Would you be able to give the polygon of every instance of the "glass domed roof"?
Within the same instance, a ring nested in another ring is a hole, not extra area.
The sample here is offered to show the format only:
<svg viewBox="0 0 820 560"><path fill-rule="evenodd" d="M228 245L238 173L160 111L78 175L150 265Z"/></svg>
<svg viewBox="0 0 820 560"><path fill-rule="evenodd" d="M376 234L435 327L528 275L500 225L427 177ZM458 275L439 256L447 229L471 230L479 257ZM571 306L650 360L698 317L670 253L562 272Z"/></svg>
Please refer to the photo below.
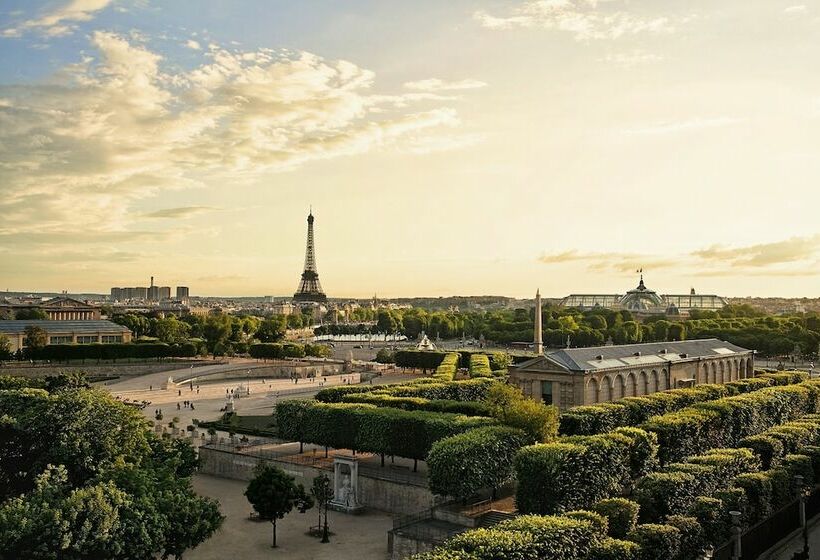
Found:
<svg viewBox="0 0 820 560"><path fill-rule="evenodd" d="M650 310L664 305L660 296L654 291L647 288L644 283L642 275L641 276L639 284L635 289L628 291L626 295L621 299L620 304L624 309L639 311Z"/></svg>

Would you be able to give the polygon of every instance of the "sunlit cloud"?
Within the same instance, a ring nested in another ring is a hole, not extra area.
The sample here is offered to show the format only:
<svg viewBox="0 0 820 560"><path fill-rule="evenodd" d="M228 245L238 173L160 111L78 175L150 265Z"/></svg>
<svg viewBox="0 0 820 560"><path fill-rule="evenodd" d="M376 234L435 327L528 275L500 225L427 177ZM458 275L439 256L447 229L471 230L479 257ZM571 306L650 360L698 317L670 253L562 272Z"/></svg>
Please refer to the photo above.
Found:
<svg viewBox="0 0 820 560"><path fill-rule="evenodd" d="M723 116L717 117L698 117L682 120L675 120L661 121L641 126L627 128L622 131L629 135L655 135L675 133L704 129L724 127L732 126L746 121L742 118Z"/></svg>
<svg viewBox="0 0 820 560"><path fill-rule="evenodd" d="M71 34L76 30L76 22L88 21L94 18L95 14L111 4L112 0L72 0L58 7L44 13L38 17L24 21L18 25L1 30L0 35L7 37L18 37L27 31L37 31L51 37L56 37Z"/></svg>
<svg viewBox="0 0 820 560"><path fill-rule="evenodd" d="M645 17L620 9L612 9L606 7L624 2L609 2L603 3L596 0L528 0L512 9L510 13L499 16L480 11L474 13L474 17L484 28L500 30L519 28L540 28L570 33L579 41L614 39L629 35L644 34L664 34L673 32L676 28L668 17Z"/></svg>
<svg viewBox="0 0 820 560"><path fill-rule="evenodd" d="M453 91L475 89L486 87L487 83L477 80L467 79L456 81L446 81L436 78L414 81L405 83L404 87L408 89L424 91Z"/></svg>
<svg viewBox="0 0 820 560"><path fill-rule="evenodd" d="M147 218L170 219L182 219L210 212L214 211L216 208L205 206L192 206L188 207L183 207L167 208L143 214L141 216Z"/></svg>
<svg viewBox="0 0 820 560"><path fill-rule="evenodd" d="M601 58L601 61L626 68L630 68L663 60L663 56L654 53L637 50L639 51L621 52L610 53Z"/></svg>

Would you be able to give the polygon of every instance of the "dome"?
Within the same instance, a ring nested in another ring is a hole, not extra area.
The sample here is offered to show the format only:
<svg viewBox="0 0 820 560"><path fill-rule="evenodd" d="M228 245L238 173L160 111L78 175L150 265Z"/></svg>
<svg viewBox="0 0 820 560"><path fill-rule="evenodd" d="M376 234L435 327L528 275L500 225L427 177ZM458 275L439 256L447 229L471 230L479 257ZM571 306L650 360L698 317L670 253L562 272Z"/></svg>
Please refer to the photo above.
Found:
<svg viewBox="0 0 820 560"><path fill-rule="evenodd" d="M620 304L624 309L635 311L648 311L663 306L663 302L660 296L654 291L647 288L644 283L642 276L641 276L639 284L635 289L628 291L626 295L621 299Z"/></svg>

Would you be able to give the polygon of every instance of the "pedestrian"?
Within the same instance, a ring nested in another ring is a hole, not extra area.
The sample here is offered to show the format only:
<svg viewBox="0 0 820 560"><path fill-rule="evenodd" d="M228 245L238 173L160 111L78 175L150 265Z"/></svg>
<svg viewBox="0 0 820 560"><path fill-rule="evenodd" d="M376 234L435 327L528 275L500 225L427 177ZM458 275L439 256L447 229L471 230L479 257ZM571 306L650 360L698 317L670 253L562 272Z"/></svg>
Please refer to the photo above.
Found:
<svg viewBox="0 0 820 560"><path fill-rule="evenodd" d="M181 406L180 408L180 404L178 401L177 406L177 410L180 410Z"/></svg>
<svg viewBox="0 0 820 560"><path fill-rule="evenodd" d="M192 402L190 407L192 411L193 409L194 411L194 406Z"/></svg>
<svg viewBox="0 0 820 560"><path fill-rule="evenodd" d="M178 390L178 396L181 396L181 390Z"/></svg>
<svg viewBox="0 0 820 560"><path fill-rule="evenodd" d="M198 387L196 390L197 395L198 393L199 395L200 390Z"/></svg>
<svg viewBox="0 0 820 560"><path fill-rule="evenodd" d="M152 385L149 385L149 390L153 391L151 390L153 389Z"/></svg>

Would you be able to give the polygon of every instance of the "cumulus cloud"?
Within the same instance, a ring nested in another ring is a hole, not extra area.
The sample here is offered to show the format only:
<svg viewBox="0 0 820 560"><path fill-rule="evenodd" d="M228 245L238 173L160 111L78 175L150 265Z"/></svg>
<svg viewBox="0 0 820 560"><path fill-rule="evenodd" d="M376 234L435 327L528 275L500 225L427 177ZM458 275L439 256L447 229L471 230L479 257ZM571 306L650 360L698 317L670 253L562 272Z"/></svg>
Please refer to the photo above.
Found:
<svg viewBox="0 0 820 560"><path fill-rule="evenodd" d="M189 39L185 44L186 47L191 49L194 50L201 50L202 47L201 47L200 43L195 40L191 39Z"/></svg>
<svg viewBox="0 0 820 560"><path fill-rule="evenodd" d="M500 16L492 15L484 11L475 12L474 17L484 28L500 30L519 28L539 28L562 31L572 34L579 41L614 39L629 35L644 34L661 34L674 32L674 25L668 17L645 17L623 10L607 8L606 6L617 2L602 3L597 0L528 0L513 9L509 14Z"/></svg>
<svg viewBox="0 0 820 560"><path fill-rule="evenodd" d="M808 9L806 5L803 4L799 5L795 5L789 6L784 9L784 13L791 15L798 15L807 13Z"/></svg>
<svg viewBox="0 0 820 560"><path fill-rule="evenodd" d="M251 52L230 51L211 44L202 64L184 73L164 73L162 56L115 33L97 31L90 36L95 54L63 69L50 84L0 86L0 235L9 243L12 235L32 240L46 236L55 243L74 243L94 232L101 243L120 235L132 241L131 224L142 217L182 218L203 210L195 207L161 210L144 217L131 211L137 202L169 190L198 188L211 184L233 185L267 172L286 170L313 161L380 150L446 149L465 143L457 132L460 122L456 109L442 104L445 98L429 92L408 92L391 95L374 93L375 74L348 61L330 61L309 53L276 53L266 48Z"/></svg>
<svg viewBox="0 0 820 560"><path fill-rule="evenodd" d="M486 87L486 83L478 80L466 79L458 81L446 81L434 78L404 83L404 87L408 89L433 92L434 91L453 91L475 89Z"/></svg>
<svg viewBox="0 0 820 560"><path fill-rule="evenodd" d="M741 274L759 276L820 276L820 234L809 236L799 236L779 241L743 246L716 245L672 256L622 252L582 252L574 250L554 253L545 253L538 258L539 262L550 265L580 263L591 271L631 273L637 268L690 270L694 268L702 275L715 276L729 276Z"/></svg>
<svg viewBox="0 0 820 560"><path fill-rule="evenodd" d="M94 18L95 14L109 5L112 0L73 0L42 14L36 18L27 20L16 26L4 29L1 34L7 37L21 36L26 31L35 30L52 37L67 35L73 32L76 28L75 22L89 21Z"/></svg>

